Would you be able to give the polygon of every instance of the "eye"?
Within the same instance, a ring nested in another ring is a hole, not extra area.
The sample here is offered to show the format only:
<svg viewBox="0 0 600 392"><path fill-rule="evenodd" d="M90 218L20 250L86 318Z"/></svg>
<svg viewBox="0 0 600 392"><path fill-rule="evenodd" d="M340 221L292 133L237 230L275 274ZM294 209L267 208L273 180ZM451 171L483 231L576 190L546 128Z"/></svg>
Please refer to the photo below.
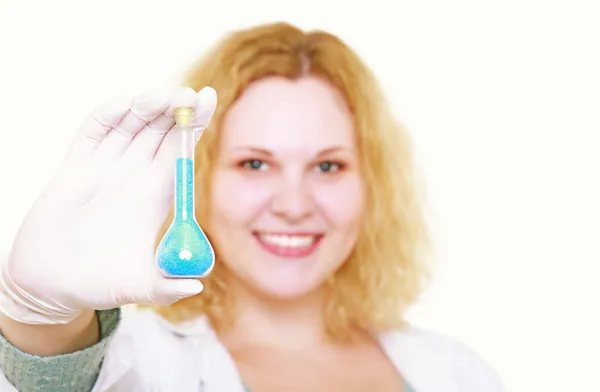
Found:
<svg viewBox="0 0 600 392"><path fill-rule="evenodd" d="M267 166L267 164L260 160L254 159L252 160L247 160L242 162L243 167L249 170L266 170Z"/></svg>
<svg viewBox="0 0 600 392"><path fill-rule="evenodd" d="M325 161L327 162L321 162L318 166L318 170L323 172L330 173L336 172L340 170L341 169L341 165L335 162Z"/></svg>

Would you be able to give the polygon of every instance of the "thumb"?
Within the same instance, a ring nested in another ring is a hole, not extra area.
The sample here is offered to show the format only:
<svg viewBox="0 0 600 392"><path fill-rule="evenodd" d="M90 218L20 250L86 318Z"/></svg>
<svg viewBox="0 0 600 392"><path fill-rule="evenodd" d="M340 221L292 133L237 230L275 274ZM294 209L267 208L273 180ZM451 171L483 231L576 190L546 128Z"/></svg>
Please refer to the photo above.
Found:
<svg viewBox="0 0 600 392"><path fill-rule="evenodd" d="M217 105L217 100L218 100L216 91L211 86L206 86L197 93L198 103L197 107L196 107L192 125L194 131L201 134L208 126L215 112Z"/></svg>
<svg viewBox="0 0 600 392"><path fill-rule="evenodd" d="M161 305L169 305L179 300L199 294L203 291L203 284L197 279L165 278L160 280L155 287L154 294L152 297L152 302Z"/></svg>

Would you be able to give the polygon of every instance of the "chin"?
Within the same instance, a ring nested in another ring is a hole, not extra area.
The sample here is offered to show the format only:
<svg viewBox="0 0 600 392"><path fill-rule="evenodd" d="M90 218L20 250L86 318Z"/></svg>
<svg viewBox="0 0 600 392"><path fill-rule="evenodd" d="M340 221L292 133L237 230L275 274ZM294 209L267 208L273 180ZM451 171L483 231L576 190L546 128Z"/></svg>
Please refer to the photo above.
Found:
<svg viewBox="0 0 600 392"><path fill-rule="evenodd" d="M292 300L303 297L309 294L314 291L314 287L310 287L296 286L289 285L284 287L283 286L269 287L260 287L258 288L263 295L269 298L280 300Z"/></svg>
<svg viewBox="0 0 600 392"><path fill-rule="evenodd" d="M253 288L260 296L276 300L292 300L306 296L315 291L320 286L319 282L314 279L304 278L298 276L288 279L281 277L277 277L277 273L272 275L259 277L254 277L251 279Z"/></svg>

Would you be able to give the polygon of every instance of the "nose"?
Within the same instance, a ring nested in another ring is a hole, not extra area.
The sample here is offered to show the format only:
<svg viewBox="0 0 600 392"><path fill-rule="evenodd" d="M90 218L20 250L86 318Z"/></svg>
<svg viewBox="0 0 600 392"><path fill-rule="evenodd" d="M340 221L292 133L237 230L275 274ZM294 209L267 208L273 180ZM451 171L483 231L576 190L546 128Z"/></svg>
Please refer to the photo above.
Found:
<svg viewBox="0 0 600 392"><path fill-rule="evenodd" d="M306 218L312 214L314 210L314 202L311 196L309 187L303 182L301 178L286 178L279 183L277 191L272 201L272 211L275 215L292 222L297 222Z"/></svg>

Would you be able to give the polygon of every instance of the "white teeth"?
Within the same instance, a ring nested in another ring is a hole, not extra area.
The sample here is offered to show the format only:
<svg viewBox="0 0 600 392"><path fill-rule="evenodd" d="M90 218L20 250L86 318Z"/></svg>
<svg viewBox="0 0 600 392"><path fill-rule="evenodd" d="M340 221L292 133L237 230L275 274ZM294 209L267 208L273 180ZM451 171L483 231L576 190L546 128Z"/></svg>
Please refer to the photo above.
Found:
<svg viewBox="0 0 600 392"><path fill-rule="evenodd" d="M295 248L302 248L311 246L314 242L316 238L315 236L297 236L279 235L261 234L259 236L262 241L266 243L282 247Z"/></svg>

